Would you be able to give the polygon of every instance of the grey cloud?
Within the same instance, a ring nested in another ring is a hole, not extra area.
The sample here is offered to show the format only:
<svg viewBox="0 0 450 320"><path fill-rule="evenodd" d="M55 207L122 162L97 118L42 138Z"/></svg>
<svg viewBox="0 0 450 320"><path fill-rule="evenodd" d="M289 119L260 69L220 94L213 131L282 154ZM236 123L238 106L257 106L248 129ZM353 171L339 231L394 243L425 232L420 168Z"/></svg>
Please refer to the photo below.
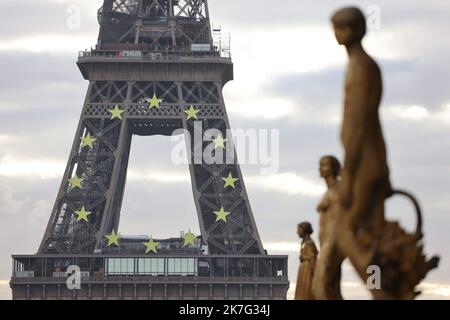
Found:
<svg viewBox="0 0 450 320"><path fill-rule="evenodd" d="M448 85L450 81L450 67L446 65L437 65L432 55L418 61L391 61L381 60L380 65L383 71L385 92L383 101L383 105L419 105L436 110L450 101L450 95L448 91ZM325 69L319 72L300 74L286 74L274 79L268 86L268 90L277 95L290 97L299 104L307 108L318 108L322 109L343 102L343 86L345 74L345 67Z"/></svg>
<svg viewBox="0 0 450 320"><path fill-rule="evenodd" d="M325 0L318 2L315 2L312 7L311 2L304 0L285 0L276 2L272 1L245 0L247 1L233 0L224 1L218 0L209 0L210 10L213 21L219 21L229 27L233 26L238 27L260 28L261 26L270 27L282 25L289 26L327 23L334 12L341 7L354 5L359 7L364 10L371 6L375 5L380 7L382 11L382 20L383 26L388 26L399 25L409 21L414 21L418 24L439 21L446 22L450 9L449 4L439 0L434 0L425 2L418 0L408 1L407 5L402 1L395 2L387 0L379 0L375 1L371 0L350 1L344 0Z"/></svg>
<svg viewBox="0 0 450 320"><path fill-rule="evenodd" d="M7 0L0 3L0 16L3 27L0 31L0 35L2 39L13 39L17 37L26 37L41 34L63 34L69 37L75 34L82 34L90 33L94 30L98 29L97 14L96 7L92 4L97 3L99 8L101 5L102 1L83 0L74 0L70 2L58 2L46 0L35 1L29 0ZM67 10L72 5L80 6L81 12L81 29L72 31L67 28L67 21L69 17Z"/></svg>
<svg viewBox="0 0 450 320"><path fill-rule="evenodd" d="M449 4L439 0L425 1L409 1L407 6L403 2L394 3L388 0L380 0L376 1L368 0L359 1L327 0L314 3L314 7L306 0L261 1L257 0L230 0L226 1L216 0L209 0L211 19L224 27L238 31L242 27L251 28L272 27L314 24L328 23L331 14L340 7L350 5L357 5L364 9L373 5L379 6L382 10L383 26L392 26L402 24L408 21L413 21L417 24L424 24L442 22L446 23L450 8ZM0 4L1 19L8 28L1 29L0 33L4 39L18 36L31 35L41 33L59 33L69 36L75 33L96 34L98 29L97 16L97 10L101 5L103 1L81 0L76 0L69 2L59 2L44 0L39 1L23 0L6 0ZM68 16L67 9L70 5L76 5L81 8L82 26L81 30L71 32L67 29L66 24Z"/></svg>
<svg viewBox="0 0 450 320"><path fill-rule="evenodd" d="M21 105L26 105L33 109L38 108L42 109L64 104L63 109L83 101L83 94L79 94L82 88L87 88L87 82L84 81L76 65L76 56L74 55L40 53L12 52L0 52L0 68L4 76L0 80L2 104L12 103L16 106ZM64 94L62 99L58 101L53 97L56 93Z"/></svg>
<svg viewBox="0 0 450 320"><path fill-rule="evenodd" d="M13 146L9 146L8 150L2 150L4 153L15 149L19 155L33 157L44 157L67 156L60 151L67 153L74 135L87 87L87 82L83 80L76 66L74 58L69 55L60 55L36 54L21 52L16 53L8 52L0 52L0 68L5 76L1 77L0 82L1 89L0 94L0 120L1 134L16 136L18 140ZM55 145L62 145L62 148L54 148Z"/></svg>

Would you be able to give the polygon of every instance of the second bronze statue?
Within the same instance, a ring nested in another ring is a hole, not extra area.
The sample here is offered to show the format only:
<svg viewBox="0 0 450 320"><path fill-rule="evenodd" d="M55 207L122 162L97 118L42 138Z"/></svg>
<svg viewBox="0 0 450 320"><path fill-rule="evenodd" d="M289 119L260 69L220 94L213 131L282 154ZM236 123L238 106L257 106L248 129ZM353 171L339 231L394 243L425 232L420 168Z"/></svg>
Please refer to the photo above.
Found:
<svg viewBox="0 0 450 320"><path fill-rule="evenodd" d="M319 214L319 225L320 255L316 267L313 283L313 292L315 299L322 300L342 300L340 281L341 281L341 267L344 257L339 248L337 242L338 233L337 226L337 221L340 209L339 198L337 192L337 187L340 179L341 165L338 159L333 156L325 156L320 161L320 175L325 181L328 189L318 206L317 210Z"/></svg>

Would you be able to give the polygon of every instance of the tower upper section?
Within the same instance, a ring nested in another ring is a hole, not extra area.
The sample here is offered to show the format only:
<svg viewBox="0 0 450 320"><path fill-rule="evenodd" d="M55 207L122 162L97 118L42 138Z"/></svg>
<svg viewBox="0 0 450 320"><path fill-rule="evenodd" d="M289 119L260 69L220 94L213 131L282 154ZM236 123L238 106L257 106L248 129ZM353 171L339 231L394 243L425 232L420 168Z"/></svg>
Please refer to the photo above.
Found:
<svg viewBox="0 0 450 320"><path fill-rule="evenodd" d="M85 79L94 80L132 80L136 81L157 80L168 80L193 81L197 80L220 81L224 84L233 78L233 68L229 51L229 38L222 36L220 28L211 28L207 0L104 0L103 6L98 10L98 18L100 25L100 30L97 45L89 51L83 51L79 53L78 65Z"/></svg>
<svg viewBox="0 0 450 320"><path fill-rule="evenodd" d="M213 40L209 16L207 0L104 0L104 5L98 10L98 18L100 25L100 31L96 50L128 50L161 51L175 50L188 51L213 51Z"/></svg>

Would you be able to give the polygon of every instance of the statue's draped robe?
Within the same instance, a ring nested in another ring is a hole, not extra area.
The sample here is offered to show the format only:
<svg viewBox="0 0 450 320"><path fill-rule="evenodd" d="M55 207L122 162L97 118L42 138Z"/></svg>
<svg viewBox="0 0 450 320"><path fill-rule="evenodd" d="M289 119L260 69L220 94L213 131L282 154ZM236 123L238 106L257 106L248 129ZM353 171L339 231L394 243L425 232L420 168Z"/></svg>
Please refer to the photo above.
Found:
<svg viewBox="0 0 450 320"><path fill-rule="evenodd" d="M308 239L303 242L301 247L300 260L301 262L297 279L297 282L295 298L297 300L313 300L312 289L312 284L314 272L318 251L312 239Z"/></svg>
<svg viewBox="0 0 450 320"><path fill-rule="evenodd" d="M319 233L320 247L320 254L316 264L313 285L314 298L318 300L342 300L340 287L341 275L341 267L344 257L339 250L337 240L337 217L339 213L340 206L338 197L335 188L330 188L324 196L319 204L318 209L320 216L320 229Z"/></svg>

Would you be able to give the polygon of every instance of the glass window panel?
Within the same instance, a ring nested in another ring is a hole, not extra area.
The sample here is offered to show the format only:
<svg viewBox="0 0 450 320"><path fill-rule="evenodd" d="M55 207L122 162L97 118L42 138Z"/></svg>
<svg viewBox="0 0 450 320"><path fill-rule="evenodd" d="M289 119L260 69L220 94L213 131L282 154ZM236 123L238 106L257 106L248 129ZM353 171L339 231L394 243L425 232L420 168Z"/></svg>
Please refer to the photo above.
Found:
<svg viewBox="0 0 450 320"><path fill-rule="evenodd" d="M114 272L114 260L112 259L108 259L107 262L107 273L109 274L113 274Z"/></svg>
<svg viewBox="0 0 450 320"><path fill-rule="evenodd" d="M120 274L121 268L121 259L114 259L114 273L116 274Z"/></svg>
<svg viewBox="0 0 450 320"><path fill-rule="evenodd" d="M159 258L139 258L138 261L138 273L144 275L151 275L155 276L160 275L165 275L165 259ZM131 274L134 270L134 260L126 262L128 263L127 272ZM173 259L170 259L171 272L173 273L175 268Z"/></svg>
<svg viewBox="0 0 450 320"><path fill-rule="evenodd" d="M157 264L157 260L153 258L151 259L149 259L149 263L150 263L149 267L149 271L151 274L152 275L156 275L157 273L157 269L158 265Z"/></svg>
<svg viewBox="0 0 450 320"><path fill-rule="evenodd" d="M164 275L165 273L165 266L164 259L158 259L157 266L157 273L161 275Z"/></svg>
<svg viewBox="0 0 450 320"><path fill-rule="evenodd" d="M134 259L128 259L128 269L127 267L128 274L129 274L133 275L134 273Z"/></svg>
<svg viewBox="0 0 450 320"><path fill-rule="evenodd" d="M179 258L175 259L175 274L180 274L181 272L181 259L177 259Z"/></svg>
<svg viewBox="0 0 450 320"><path fill-rule="evenodd" d="M193 259L188 259L187 264L187 272L190 274L194 274L195 272L195 260Z"/></svg>
<svg viewBox="0 0 450 320"><path fill-rule="evenodd" d="M175 270L175 263L174 259L168 259L168 272L169 274L173 274Z"/></svg>
<svg viewBox="0 0 450 320"><path fill-rule="evenodd" d="M140 275L149 275L156 276L165 274L175 276L179 275L186 276L194 276L198 274L198 260L194 258L170 258L166 259L162 258L149 258L129 259L121 258L123 259L108 259L107 264L108 270L108 274L125 275L133 275L136 271ZM165 263L167 263L167 269L165 269ZM137 266L137 270L135 270L135 266Z"/></svg>

